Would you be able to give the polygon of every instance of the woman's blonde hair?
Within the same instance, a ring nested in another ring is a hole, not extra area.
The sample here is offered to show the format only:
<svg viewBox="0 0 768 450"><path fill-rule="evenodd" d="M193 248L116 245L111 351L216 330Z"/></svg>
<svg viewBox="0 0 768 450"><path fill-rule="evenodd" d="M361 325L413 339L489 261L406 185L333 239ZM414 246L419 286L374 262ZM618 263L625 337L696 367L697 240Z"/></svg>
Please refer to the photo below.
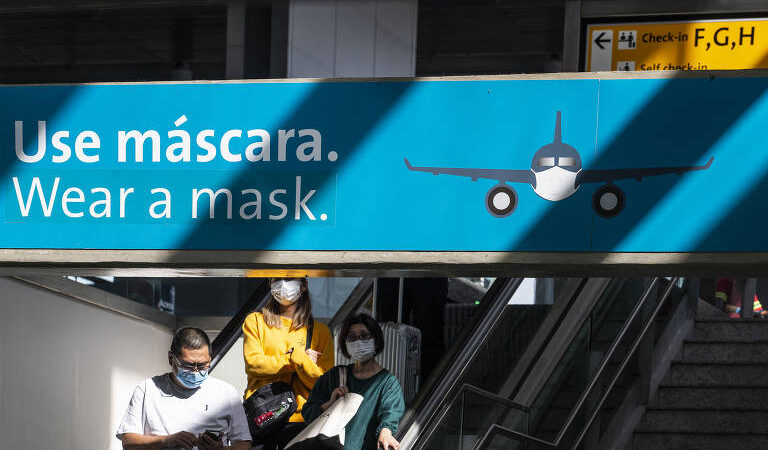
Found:
<svg viewBox="0 0 768 450"><path fill-rule="evenodd" d="M294 312L293 321L291 326L291 330L296 330L308 326L312 317L310 295L309 297L307 278L298 278L302 285L303 291L297 301L296 308ZM272 296L261 310L264 320L268 327L278 329L282 328L280 309L280 303ZM281 278L270 278L269 282L270 286L275 281Z"/></svg>

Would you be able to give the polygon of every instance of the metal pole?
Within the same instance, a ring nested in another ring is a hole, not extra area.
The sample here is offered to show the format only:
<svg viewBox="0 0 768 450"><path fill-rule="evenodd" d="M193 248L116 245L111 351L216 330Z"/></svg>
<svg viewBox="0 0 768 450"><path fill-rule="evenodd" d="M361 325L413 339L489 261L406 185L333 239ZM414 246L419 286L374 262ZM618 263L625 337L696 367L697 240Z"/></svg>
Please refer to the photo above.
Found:
<svg viewBox="0 0 768 450"><path fill-rule="evenodd" d="M651 322L650 330L645 338L643 338L637 353L637 357L639 369L639 378L638 382L641 404L646 405L650 402L651 390L651 381L653 370L653 358L655 319L652 315L656 305L659 301L659 286L658 284L653 288L652 299L642 308L639 319L642 323Z"/></svg>
<svg viewBox="0 0 768 450"><path fill-rule="evenodd" d="M399 277L398 301L397 323L403 323L403 308L404 286L404 277Z"/></svg>
<svg viewBox="0 0 768 450"><path fill-rule="evenodd" d="M581 0L566 0L564 16L562 72L577 72L579 69L579 59L581 31Z"/></svg>
<svg viewBox="0 0 768 450"><path fill-rule="evenodd" d="M246 6L243 0L228 2L227 7L225 75L227 79L244 79L245 51L246 17Z"/></svg>
<svg viewBox="0 0 768 450"><path fill-rule="evenodd" d="M378 277L376 277L373 281L373 286L372 305L371 310L373 318L377 318L377 310L378 288Z"/></svg>
<svg viewBox="0 0 768 450"><path fill-rule="evenodd" d="M461 402L459 414L459 444L458 449L463 450L463 437L464 415L466 391L462 389L461 398Z"/></svg>
<svg viewBox="0 0 768 450"><path fill-rule="evenodd" d="M697 314L699 295L700 296L700 278L690 278L687 280L688 284L688 301L689 317L695 318Z"/></svg>
<svg viewBox="0 0 768 450"><path fill-rule="evenodd" d="M754 307L754 300L756 293L756 278L750 278L745 280L743 292L742 297L742 317L750 318L753 317Z"/></svg>

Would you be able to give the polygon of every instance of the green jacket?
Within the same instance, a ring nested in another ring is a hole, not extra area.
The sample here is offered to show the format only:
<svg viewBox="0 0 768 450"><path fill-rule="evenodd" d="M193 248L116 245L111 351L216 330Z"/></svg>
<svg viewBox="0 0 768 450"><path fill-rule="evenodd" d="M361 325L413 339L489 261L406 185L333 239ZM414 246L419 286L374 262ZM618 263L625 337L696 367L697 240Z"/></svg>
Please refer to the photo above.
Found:
<svg viewBox="0 0 768 450"><path fill-rule="evenodd" d="M384 369L372 377L364 380L355 378L352 372L353 365L348 365L347 370L347 382L350 392L360 394L364 399L356 414L345 427L345 450L376 450L379 433L384 428L388 428L395 435L398 429L399 421L405 412L405 405L401 387L396 377ZM306 423L310 423L322 413L321 405L330 399L332 391L339 386L339 366L336 366L319 378L316 383L302 409L302 414Z"/></svg>

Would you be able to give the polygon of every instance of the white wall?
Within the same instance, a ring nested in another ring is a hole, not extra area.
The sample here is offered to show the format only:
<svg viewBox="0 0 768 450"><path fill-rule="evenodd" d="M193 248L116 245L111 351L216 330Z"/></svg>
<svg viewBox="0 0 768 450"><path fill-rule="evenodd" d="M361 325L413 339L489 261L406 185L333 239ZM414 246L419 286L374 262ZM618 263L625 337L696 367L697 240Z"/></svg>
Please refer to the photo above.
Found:
<svg viewBox="0 0 768 450"><path fill-rule="evenodd" d="M415 69L417 15L417 0L291 0L289 10L288 64L287 71L289 77L414 77Z"/></svg>
<svg viewBox="0 0 768 450"><path fill-rule="evenodd" d="M31 449L88 450L120 449L120 442L113 436L135 386L142 379L168 370L167 353L172 334L168 329L74 300L57 293L12 279L0 278L0 450Z"/></svg>

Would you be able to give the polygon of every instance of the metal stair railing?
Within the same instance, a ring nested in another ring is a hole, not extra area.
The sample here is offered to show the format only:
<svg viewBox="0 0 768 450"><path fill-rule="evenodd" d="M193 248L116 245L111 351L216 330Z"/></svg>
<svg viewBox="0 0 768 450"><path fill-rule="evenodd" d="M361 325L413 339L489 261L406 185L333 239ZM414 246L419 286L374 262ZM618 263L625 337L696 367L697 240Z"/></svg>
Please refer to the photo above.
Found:
<svg viewBox="0 0 768 450"><path fill-rule="evenodd" d="M561 320L551 330L547 330L549 335L542 352L533 363L515 391L509 392L500 392L501 395L514 395L514 402L530 408L544 388L547 382L558 368L571 343L576 339L581 329L591 316L599 301L609 290L615 279L601 278L588 278L582 289L567 306L568 310ZM530 376L533 372L537 376Z"/></svg>
<svg viewBox="0 0 768 450"><path fill-rule="evenodd" d="M516 431L497 424L492 424L474 446L475 450L488 448L494 437L498 435L511 440L532 444L551 449L560 449L565 448L563 442L565 437L571 430L577 416L587 401L630 328L655 292L660 279L654 278L624 323L618 335L602 359L596 371L563 425L553 442L546 441L522 432ZM659 299L655 308L643 325L639 334L635 339L599 400L593 409L586 422L579 430L575 441L569 448L575 450L582 442L619 379L655 321L679 278L672 278ZM483 396L492 401L498 401L493 394ZM504 406L511 406L504 401Z"/></svg>
<svg viewBox="0 0 768 450"><path fill-rule="evenodd" d="M450 404L449 393L459 388L458 384L463 373L467 370L468 362L472 360L479 346L500 321L501 315L509 300L522 282L522 278L497 278L486 293L480 304L480 309L473 317L456 341L461 344L453 347L434 371L440 377L432 377L418 393L413 406L403 417L398 435L401 449L410 449L416 447L423 433L430 435L435 431L434 424L439 423L447 409L445 405Z"/></svg>
<svg viewBox="0 0 768 450"><path fill-rule="evenodd" d="M469 392L503 398L499 395L481 389L461 381L486 340L496 333L502 324L501 315L513 290L501 295L495 293L502 278L497 280L486 295L494 299L487 303L485 299L481 304L494 305L482 314L477 314L473 319L480 324L480 328L475 324L469 324L465 329L465 336L457 340L462 345L453 347L443 360L444 364L435 371L440 374L439 380L432 379L434 386L426 386L418 395L425 397L422 403L418 397L414 408L408 411L401 423L401 448L409 450L421 450L432 447L428 444L441 435L439 429L444 421L448 420L457 398ZM605 292L609 280L604 278L572 278L563 287L550 312L541 324L535 336L509 375L509 380L503 384L517 393L539 361L542 352L552 354L563 349L552 349L554 340L560 340L553 334L566 321L572 328L573 322L582 323L588 317L591 303ZM515 398L513 402L517 407L515 411L526 413L529 409ZM536 384L529 384L522 390L526 392ZM508 388L502 387L505 393Z"/></svg>

